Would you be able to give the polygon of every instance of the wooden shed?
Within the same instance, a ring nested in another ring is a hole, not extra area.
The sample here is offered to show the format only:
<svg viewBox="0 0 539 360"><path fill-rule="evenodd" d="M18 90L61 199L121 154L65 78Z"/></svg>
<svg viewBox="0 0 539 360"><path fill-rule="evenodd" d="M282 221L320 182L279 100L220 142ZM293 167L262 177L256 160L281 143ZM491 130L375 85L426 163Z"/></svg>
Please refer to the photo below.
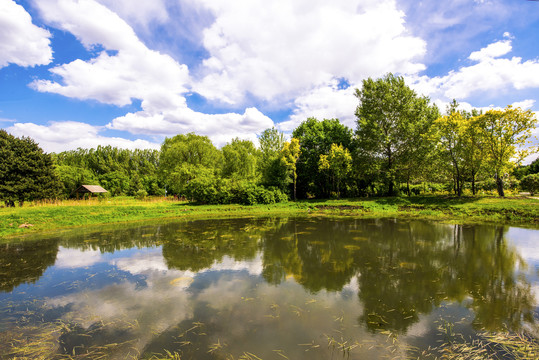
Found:
<svg viewBox="0 0 539 360"><path fill-rule="evenodd" d="M100 186L96 185L81 185L80 187L75 190L76 195L81 194L91 194L105 193L109 192Z"/></svg>

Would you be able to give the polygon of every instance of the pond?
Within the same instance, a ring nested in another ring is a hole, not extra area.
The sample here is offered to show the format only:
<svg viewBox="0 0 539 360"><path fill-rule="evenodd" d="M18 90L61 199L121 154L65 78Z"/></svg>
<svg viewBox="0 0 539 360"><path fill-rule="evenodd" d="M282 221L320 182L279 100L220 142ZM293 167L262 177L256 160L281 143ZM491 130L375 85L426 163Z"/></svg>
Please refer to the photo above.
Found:
<svg viewBox="0 0 539 360"><path fill-rule="evenodd" d="M448 344L476 341L490 332L527 330L531 334L536 330L539 257L539 230L487 225L451 225L420 221L301 218L207 220L131 226L91 232L83 230L28 241L0 245L0 358L96 359L167 358L197 359L349 359L406 358L436 356L447 350Z"/></svg>

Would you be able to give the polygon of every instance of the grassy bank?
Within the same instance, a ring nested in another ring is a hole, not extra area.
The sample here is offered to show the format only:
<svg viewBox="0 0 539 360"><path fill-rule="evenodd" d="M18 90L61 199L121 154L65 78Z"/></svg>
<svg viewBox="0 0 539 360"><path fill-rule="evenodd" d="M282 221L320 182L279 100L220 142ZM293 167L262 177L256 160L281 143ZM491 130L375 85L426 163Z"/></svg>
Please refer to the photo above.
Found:
<svg viewBox="0 0 539 360"><path fill-rule="evenodd" d="M161 198L157 199L139 200L128 198L113 198L104 200L64 201L53 203L36 203L14 208L0 208L0 237L4 238L31 233L83 226L119 223L158 219L189 218L206 218L260 216L352 216L366 218L397 217L402 218L418 218L442 221L463 223L478 222L501 223L539 228L539 200L525 197L506 198L486 197L440 197L420 196L416 197L302 201L268 205L243 206L239 205L195 205Z"/></svg>

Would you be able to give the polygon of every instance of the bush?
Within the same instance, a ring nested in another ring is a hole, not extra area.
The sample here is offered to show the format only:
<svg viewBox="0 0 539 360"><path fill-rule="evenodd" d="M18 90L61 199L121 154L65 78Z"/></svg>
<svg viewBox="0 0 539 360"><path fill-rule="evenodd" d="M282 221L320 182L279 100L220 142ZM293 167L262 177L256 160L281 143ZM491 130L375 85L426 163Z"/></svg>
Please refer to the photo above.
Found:
<svg viewBox="0 0 539 360"><path fill-rule="evenodd" d="M526 176L522 178L520 182L520 186L523 190L528 191L532 195L539 192L539 174L532 174Z"/></svg>
<svg viewBox="0 0 539 360"><path fill-rule="evenodd" d="M142 200L149 194L144 190L142 189L137 191L136 190L135 196L137 199Z"/></svg>
<svg viewBox="0 0 539 360"><path fill-rule="evenodd" d="M233 203L245 205L264 204L270 204L287 201L288 197L279 189L273 187L267 188L248 181L235 181L228 179L223 179L212 176L208 176L194 179L189 182L186 187L186 195L192 200L200 203L209 204L229 204Z"/></svg>

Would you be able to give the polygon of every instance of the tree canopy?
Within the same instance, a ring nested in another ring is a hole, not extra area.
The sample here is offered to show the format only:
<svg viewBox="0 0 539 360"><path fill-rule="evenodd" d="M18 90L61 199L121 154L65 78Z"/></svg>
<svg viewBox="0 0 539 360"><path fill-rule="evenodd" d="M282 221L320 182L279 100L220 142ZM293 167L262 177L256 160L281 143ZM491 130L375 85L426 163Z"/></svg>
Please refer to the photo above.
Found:
<svg viewBox="0 0 539 360"><path fill-rule="evenodd" d="M298 139L301 149L301 154L298 160L297 168L298 184L298 196L302 198L311 196L318 197L329 197L332 189L332 181L324 174L320 173L319 162L321 155L327 155L330 151L332 144L339 145L350 151L353 145L352 130L341 123L336 119L325 119L320 121L315 118L309 118L298 126L292 133L293 138Z"/></svg>
<svg viewBox="0 0 539 360"><path fill-rule="evenodd" d="M48 199L57 197L60 191L61 184L55 172L51 156L45 153L31 138L27 137L18 138L0 129L0 199L4 200L6 206L13 206L16 201L22 205L25 201L29 201L41 199Z"/></svg>
<svg viewBox="0 0 539 360"><path fill-rule="evenodd" d="M423 140L422 134L426 133L432 124L439 116L439 111L435 105L431 105L428 98L419 96L406 85L403 78L390 74L376 80L370 78L363 80L362 89L356 89L356 96L360 102L356 110L357 124L356 132L359 152L372 169L381 179L386 187L385 194L390 195L396 194L395 183L405 177L405 170L412 168L417 169L420 155L428 144Z"/></svg>
<svg viewBox="0 0 539 360"><path fill-rule="evenodd" d="M538 147L528 146L537 121L533 112L509 106L502 110L490 110L483 114L476 110L463 111L455 100L449 104L443 117L427 97L420 96L405 83L403 77L388 74L378 79L365 79L355 94L358 100L355 132L337 119L317 119L311 116L302 122L288 135L273 127L260 132L257 144L249 140L235 138L221 148L217 148L208 137L190 133L166 138L159 150L130 150L101 145L94 149L78 149L47 155L29 138L16 138L3 130L0 134L0 198L8 204L58 196L69 197L82 184L102 185L112 196L127 195L139 197L170 194L202 203L271 203L288 199L398 195L404 193L409 195L427 192L453 192L457 196L495 190L504 197L504 189L534 189L535 177L526 177L539 171L539 159L530 165L517 167L525 156L535 153Z"/></svg>

